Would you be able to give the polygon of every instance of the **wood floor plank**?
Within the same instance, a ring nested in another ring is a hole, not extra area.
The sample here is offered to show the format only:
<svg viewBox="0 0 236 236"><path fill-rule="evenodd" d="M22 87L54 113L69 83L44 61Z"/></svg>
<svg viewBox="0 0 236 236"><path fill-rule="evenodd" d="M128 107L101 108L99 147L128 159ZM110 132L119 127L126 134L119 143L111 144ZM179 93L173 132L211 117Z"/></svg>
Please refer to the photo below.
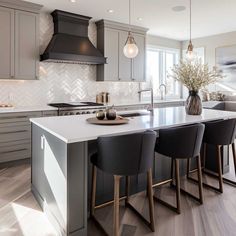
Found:
<svg viewBox="0 0 236 236"><path fill-rule="evenodd" d="M218 236L236 236L236 188L228 185L224 184L224 193L220 194L210 190L204 189L204 204L200 205L190 198L181 195L181 202L182 214L178 215L161 205L155 202L154 206L155 210L156 228L156 232L151 232L149 228L131 211L124 207L124 202L121 203L120 212L121 231L123 236ZM30 190L30 164L24 164L15 167L5 168L4 171L0 169L0 236L58 236L54 230L37 203ZM111 205L96 211L96 216L110 233L112 232L112 223L113 209ZM131 203L148 219L149 214L147 196L144 192L131 197ZM157 190L155 194L159 195L170 202L175 204L175 192L164 186L161 190ZM92 221L88 220L88 236L102 236L102 234ZM198 194L197 186L193 183L181 180L181 186L192 192L194 194ZM217 185L217 181L211 178L204 177L204 181Z"/></svg>

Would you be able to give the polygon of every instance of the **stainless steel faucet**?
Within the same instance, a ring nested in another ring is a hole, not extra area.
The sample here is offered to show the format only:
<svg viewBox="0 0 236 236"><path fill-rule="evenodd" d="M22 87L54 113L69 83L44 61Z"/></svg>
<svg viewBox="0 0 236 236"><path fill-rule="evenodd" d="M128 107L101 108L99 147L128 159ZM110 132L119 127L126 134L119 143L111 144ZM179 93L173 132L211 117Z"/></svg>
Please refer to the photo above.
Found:
<svg viewBox="0 0 236 236"><path fill-rule="evenodd" d="M139 95L139 101L141 101L141 93L146 92L150 92L151 94L151 100L150 105L147 110L151 112L153 115L154 109L154 102L153 93L153 89L151 88L147 89L146 89L138 91Z"/></svg>
<svg viewBox="0 0 236 236"><path fill-rule="evenodd" d="M161 89L163 86L164 88L165 93L164 93L166 97L166 95L167 89L165 84L163 82L161 85L160 83L159 89L161 93L161 100L165 100L164 99L163 93Z"/></svg>

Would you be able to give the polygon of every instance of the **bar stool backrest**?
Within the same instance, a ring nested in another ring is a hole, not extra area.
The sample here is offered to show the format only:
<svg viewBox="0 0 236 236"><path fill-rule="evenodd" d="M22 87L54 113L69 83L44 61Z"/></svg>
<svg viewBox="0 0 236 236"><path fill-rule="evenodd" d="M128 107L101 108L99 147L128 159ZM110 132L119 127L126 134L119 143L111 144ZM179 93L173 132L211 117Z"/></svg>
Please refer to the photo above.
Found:
<svg viewBox="0 0 236 236"><path fill-rule="evenodd" d="M205 127L204 142L209 144L220 145L229 145L233 143L236 136L236 119L230 119L226 120L221 120L210 122L205 123Z"/></svg>
<svg viewBox="0 0 236 236"><path fill-rule="evenodd" d="M98 156L96 166L100 169L108 173L115 175L129 176L136 175L142 173L147 172L152 166L154 155L154 150L156 139L156 132L152 131L145 131L145 132L126 135L112 136L106 136L98 138Z"/></svg>
<svg viewBox="0 0 236 236"><path fill-rule="evenodd" d="M168 156L172 158L180 159L184 158L184 159L198 156L200 153L201 146L204 132L204 125L202 124L192 124L194 125L189 125L175 128L163 129L159 131L159 137L157 141L156 148L155 147L156 151L157 152L163 155Z"/></svg>

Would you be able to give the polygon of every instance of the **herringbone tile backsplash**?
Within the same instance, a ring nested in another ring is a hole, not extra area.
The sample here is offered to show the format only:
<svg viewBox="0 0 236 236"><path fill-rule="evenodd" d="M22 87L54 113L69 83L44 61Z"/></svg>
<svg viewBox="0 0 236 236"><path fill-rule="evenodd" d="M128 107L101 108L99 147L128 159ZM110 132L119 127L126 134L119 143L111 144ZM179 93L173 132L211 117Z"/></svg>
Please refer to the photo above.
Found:
<svg viewBox="0 0 236 236"><path fill-rule="evenodd" d="M59 101L75 101L82 100L95 101L96 94L103 91L110 92L111 96L111 102L128 101L138 101L138 96L137 92L139 88L139 83L125 82L96 82L96 66L72 64L40 63L40 79L37 81L0 81L0 102L11 102L18 106L25 106L44 105L50 102ZM42 13L40 17L40 53L43 53L51 38L53 33L53 24L50 14ZM91 23L89 27L89 36L92 42L96 45L96 27L94 23Z"/></svg>

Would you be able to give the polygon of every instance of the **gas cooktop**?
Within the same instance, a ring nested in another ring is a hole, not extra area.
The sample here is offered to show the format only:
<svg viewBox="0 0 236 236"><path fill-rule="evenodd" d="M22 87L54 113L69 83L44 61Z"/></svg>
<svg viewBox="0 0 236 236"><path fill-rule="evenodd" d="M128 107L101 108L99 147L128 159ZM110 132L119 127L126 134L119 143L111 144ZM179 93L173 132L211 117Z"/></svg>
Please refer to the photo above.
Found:
<svg viewBox="0 0 236 236"><path fill-rule="evenodd" d="M72 108L77 107L91 107L98 106L102 106L104 105L100 103L88 102L71 102L67 103L52 103L47 105L58 108L67 108L74 107Z"/></svg>

